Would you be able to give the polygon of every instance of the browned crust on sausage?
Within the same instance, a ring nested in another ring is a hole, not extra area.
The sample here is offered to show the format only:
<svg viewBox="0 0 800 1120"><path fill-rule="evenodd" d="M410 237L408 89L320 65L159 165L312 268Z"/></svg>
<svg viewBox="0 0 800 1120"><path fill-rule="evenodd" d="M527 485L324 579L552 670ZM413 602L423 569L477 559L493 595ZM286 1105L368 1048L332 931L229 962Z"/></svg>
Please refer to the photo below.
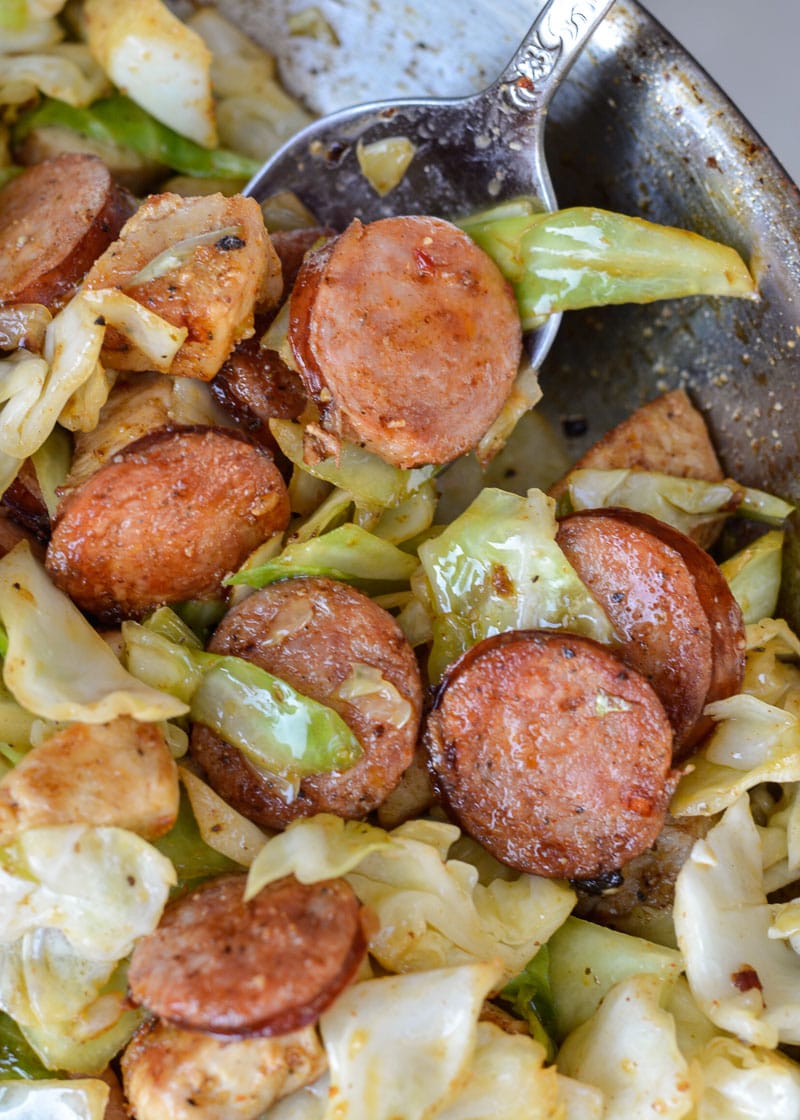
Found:
<svg viewBox="0 0 800 1120"><path fill-rule="evenodd" d="M335 434L357 441L393 464L406 468L425 463L446 463L474 446L499 413L516 375L521 353L521 325L512 291L494 263L461 230L442 219L415 216L383 219L365 226L356 219L344 233L307 258L300 271L290 302L290 341L306 388L321 404L325 426Z"/></svg>
<svg viewBox="0 0 800 1120"><path fill-rule="evenodd" d="M205 771L210 785L244 815L264 827L283 828L293 819L328 811L345 818L359 819L377 807L397 785L413 758L422 708L422 689L417 662L408 642L392 616L356 589L333 580L311 578L281 581L252 594L224 617L209 646L211 651L242 657L285 680L300 692L336 710L355 733L365 752L352 769L304 777L295 800L288 804L280 786L266 773L251 766L239 751L198 723L192 728L191 751ZM410 719L399 728L337 695L337 690L349 675L354 662L374 666L410 706Z"/></svg>
<svg viewBox="0 0 800 1120"><path fill-rule="evenodd" d="M624 509L608 510L607 515L647 530L680 555L691 573L701 605L709 621L712 651L711 678L705 701L705 705L728 697L739 691L744 677L746 645L745 630L742 612L718 565L695 541L675 528L648 515ZM681 757L712 729L713 721L704 715L679 747Z"/></svg>
<svg viewBox="0 0 800 1120"><path fill-rule="evenodd" d="M335 236L336 232L332 227L318 227L314 226L291 230L270 231L270 239L280 261L282 270L284 298L292 291L306 254L321 242Z"/></svg>
<svg viewBox="0 0 800 1120"><path fill-rule="evenodd" d="M260 342L265 326L257 321L255 336L239 343L209 385L216 400L252 437L275 453L278 447L267 425L270 418L298 419L307 404L307 397L298 375L291 370L275 351L261 347Z"/></svg>
<svg viewBox="0 0 800 1120"><path fill-rule="evenodd" d="M499 860L522 871L545 876L584 879L610 873L650 846L661 828L675 780L670 768L672 739L670 726L656 694L646 680L597 643L571 634L539 631L514 631L484 640L467 653L448 673L428 722L425 740L435 784L448 812Z"/></svg>
<svg viewBox="0 0 800 1120"><path fill-rule="evenodd" d="M714 666L714 636L693 571L680 552L653 530L653 520L620 509L584 511L569 516L559 523L557 542L574 568L610 618L626 661L649 680L663 704L674 730L676 758L692 742L711 686Z"/></svg>
<svg viewBox="0 0 800 1120"><path fill-rule="evenodd" d="M572 469L635 469L714 482L721 481L724 476L703 417L691 402L684 389L675 389L658 397L642 406L606 434L577 461ZM724 518L699 526L693 533L693 537L701 547L709 548L716 539ZM569 475L565 475L550 488L549 495L557 500L566 492Z"/></svg>
<svg viewBox="0 0 800 1120"><path fill-rule="evenodd" d="M167 908L158 929L137 942L128 976L131 998L175 1026L227 1036L280 1035L312 1023L354 977L366 950L358 900L343 878L304 885L291 876L270 884L246 903L243 899L246 877L235 875L212 880Z"/></svg>
<svg viewBox="0 0 800 1120"><path fill-rule="evenodd" d="M40 303L55 311L66 303L89 268L115 238L136 207L133 197L114 183L106 166L93 155L65 154L27 169L0 192L0 303Z"/></svg>
<svg viewBox="0 0 800 1120"><path fill-rule="evenodd" d="M285 529L290 514L286 485L270 456L235 433L215 428L162 429L127 446L67 497L60 508L47 553L47 567L55 583L81 607L104 620L141 616L160 604L221 596L223 577L238 568L249 553L273 532Z"/></svg>

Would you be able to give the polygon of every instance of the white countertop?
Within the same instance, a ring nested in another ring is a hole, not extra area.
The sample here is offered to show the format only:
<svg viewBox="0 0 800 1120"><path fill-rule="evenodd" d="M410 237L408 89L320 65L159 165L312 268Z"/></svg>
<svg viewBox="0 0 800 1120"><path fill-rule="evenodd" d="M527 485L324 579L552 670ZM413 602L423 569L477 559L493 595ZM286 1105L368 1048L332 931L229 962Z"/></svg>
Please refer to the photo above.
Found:
<svg viewBox="0 0 800 1120"><path fill-rule="evenodd" d="M800 0L643 0L644 5L688 50L730 97L779 159L796 183L800 184Z"/></svg>

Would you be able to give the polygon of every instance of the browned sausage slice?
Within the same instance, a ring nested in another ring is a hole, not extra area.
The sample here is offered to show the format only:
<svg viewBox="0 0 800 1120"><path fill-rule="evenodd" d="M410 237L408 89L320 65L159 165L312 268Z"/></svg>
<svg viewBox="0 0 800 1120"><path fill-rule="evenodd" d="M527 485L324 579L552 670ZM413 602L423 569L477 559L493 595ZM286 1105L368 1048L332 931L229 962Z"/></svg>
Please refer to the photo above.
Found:
<svg viewBox="0 0 800 1120"><path fill-rule="evenodd" d="M229 1036L280 1035L312 1023L352 979L366 951L358 900L346 880L336 879L305 885L291 876L270 884L249 901L244 903L245 876L234 875L210 881L168 907L157 930L136 943L128 976L131 998L174 1026Z"/></svg>
<svg viewBox="0 0 800 1120"><path fill-rule="evenodd" d="M361 444L399 467L448 462L475 445L500 411L516 375L521 353L521 329L513 293L494 263L467 236L450 223L431 217L398 217L364 225L356 219L344 233L304 260L291 300L290 341L306 388L321 404L326 428Z"/></svg>
<svg viewBox="0 0 800 1120"><path fill-rule="evenodd" d="M557 540L569 561L607 612L621 641L625 659L652 682L675 729L675 758L682 758L710 727L710 721L702 715L705 704L737 692L744 672L744 631L741 612L714 560L683 533L647 515L621 509L578 512L560 522Z"/></svg>
<svg viewBox="0 0 800 1120"><path fill-rule="evenodd" d="M412 649L392 616L359 591L347 585L323 578L282 580L252 594L225 616L208 647L214 652L241 656L285 680L300 692L335 709L354 731L365 752L353 768L304 778L295 801L287 803L281 787L265 772L255 770L239 751L197 723L192 730L191 749L216 791L248 818L267 827L282 828L295 818L328 811L346 818L361 818L378 806L396 786L413 758L421 714L422 691L418 667ZM359 697L347 684L363 672L373 673L375 690Z"/></svg>
<svg viewBox="0 0 800 1120"><path fill-rule="evenodd" d="M289 518L289 501L284 481L269 454L227 431L207 427L157 431L127 446L66 498L59 511L45 561L53 579L79 606L104 620L141 616L160 604L221 595L221 579L241 565L246 556L273 532L285 529Z"/></svg>
<svg viewBox="0 0 800 1120"><path fill-rule="evenodd" d="M563 632L513 631L479 642L450 670L428 722L425 738L434 780L444 804L460 825L502 862L528 873L577 879L595 878L618 868L651 845L660 831L675 780L670 768L672 733L662 706L649 683L596 642Z"/></svg>
<svg viewBox="0 0 800 1120"><path fill-rule="evenodd" d="M308 402L300 377L285 364L276 351L264 348L259 344L264 328L257 320L255 336L239 343L209 385L216 400L255 439L275 452L277 445L268 427L269 418L297 419Z"/></svg>
<svg viewBox="0 0 800 1120"><path fill-rule="evenodd" d="M284 297L288 296L294 285L305 255L321 242L335 235L336 231L330 227L319 227L313 226L290 230L270 231L270 238L281 263L284 289Z"/></svg>
<svg viewBox="0 0 800 1120"><path fill-rule="evenodd" d="M65 154L27 169L0 192L0 303L40 303L56 311L72 296L78 283L93 263L115 238L136 207L132 196L114 183L106 166L93 155Z"/></svg>

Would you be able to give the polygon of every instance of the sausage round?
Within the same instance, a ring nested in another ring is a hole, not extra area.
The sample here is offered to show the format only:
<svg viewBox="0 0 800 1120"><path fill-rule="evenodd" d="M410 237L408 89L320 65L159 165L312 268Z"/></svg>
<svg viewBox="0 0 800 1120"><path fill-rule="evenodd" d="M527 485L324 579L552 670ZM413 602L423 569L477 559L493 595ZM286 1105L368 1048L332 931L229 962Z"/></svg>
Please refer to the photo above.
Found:
<svg viewBox="0 0 800 1120"><path fill-rule="evenodd" d="M270 418L298 419L307 403L306 395L298 375L291 370L275 351L260 347L260 337L263 332L257 323L256 335L238 344L210 384L215 399L252 437L275 453L278 447L267 425Z"/></svg>
<svg viewBox="0 0 800 1120"><path fill-rule="evenodd" d="M343 878L302 885L292 875L270 884L245 903L244 899L245 875L229 875L210 881L168 906L156 931L137 941L127 976L131 998L174 1026L228 1036L280 1035L312 1023L353 978L366 951L359 901Z"/></svg>
<svg viewBox="0 0 800 1120"><path fill-rule="evenodd" d="M557 540L575 570L606 611L621 642L623 657L652 683L674 727L676 759L684 757L712 725L702 712L707 703L735 693L740 686L744 670L744 628L740 610L714 560L687 536L652 517L620 508L578 512L560 521Z"/></svg>
<svg viewBox="0 0 800 1120"><path fill-rule="evenodd" d="M305 258L290 300L290 341L305 387L321 406L324 426L336 434L357 442L404 469L426 463L447 463L475 445L499 413L517 373L521 352L521 328L513 293L493 261L456 227L438 218L415 216L382 219L366 226L356 219L345 232Z"/></svg>
<svg viewBox="0 0 800 1120"><path fill-rule="evenodd" d="M54 582L82 608L105 621L139 617L160 604L213 597L222 593L221 579L241 565L246 556L272 533L285 529L289 518L289 503L285 483L269 454L230 431L212 428L160 429L125 447L65 499L59 510L45 561Z"/></svg>
<svg viewBox="0 0 800 1120"><path fill-rule="evenodd" d="M327 811L352 820L363 817L378 806L396 786L413 759L422 709L422 690L418 666L411 647L392 616L355 588L328 579L304 578L276 582L246 598L223 618L209 645L210 651L242 657L280 677L303 694L336 710L355 733L365 753L351 769L304 777L294 800L288 804L282 787L264 771L253 768L240 752L202 725L193 725L190 749L218 793L248 818L265 827L282 828L296 818ZM395 699L376 706L342 698L338 691L358 664L376 668L395 693Z"/></svg>
<svg viewBox="0 0 800 1120"><path fill-rule="evenodd" d="M135 201L129 193L114 183L106 166L95 156L73 153L66 153L25 170L0 192L0 303L40 303L55 311L66 303L91 265L117 236L124 223L136 209Z"/></svg>
<svg viewBox="0 0 800 1120"><path fill-rule="evenodd" d="M447 811L500 861L527 873L575 879L595 878L617 869L652 844L660 830L675 781L671 768L672 733L661 703L646 680L597 643L571 634L530 630L509 632L479 642L449 670L428 721L425 741L435 785Z"/></svg>

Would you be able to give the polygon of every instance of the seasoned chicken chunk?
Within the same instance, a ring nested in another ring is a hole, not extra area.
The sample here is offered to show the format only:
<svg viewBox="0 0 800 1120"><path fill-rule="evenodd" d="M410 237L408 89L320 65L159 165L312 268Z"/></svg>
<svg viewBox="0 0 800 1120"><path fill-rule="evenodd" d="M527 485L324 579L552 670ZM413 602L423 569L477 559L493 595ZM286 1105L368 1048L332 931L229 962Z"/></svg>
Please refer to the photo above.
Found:
<svg viewBox="0 0 800 1120"><path fill-rule="evenodd" d="M226 1041L207 1034L182 1030L155 1020L144 1026L133 1039L122 1057L123 1082L129 1104L138 1120L255 1120L275 1101L316 1080L324 1071L326 1065L324 1051L313 1027L275 1037L258 1037Z"/></svg>
<svg viewBox="0 0 800 1120"><path fill-rule="evenodd" d="M177 769L160 728L156 724L140 723L126 716L104 724L76 723L56 733L32 751L0 781L0 845L9 843L17 833L28 828L76 823L127 828L151 840L166 833L177 819L179 796Z"/></svg>
<svg viewBox="0 0 800 1120"><path fill-rule="evenodd" d="M253 311L256 304L263 309L278 302L283 288L280 262L265 229L260 209L256 201L241 196L226 198L220 194L191 198L168 193L150 196L124 226L117 240L97 259L83 284L88 291L116 287L172 324L189 331L169 370L172 375L211 380L238 341L253 334ZM116 369L149 370L149 360L115 330L107 330L103 354L105 364ZM149 273L142 271L154 261Z"/></svg>

